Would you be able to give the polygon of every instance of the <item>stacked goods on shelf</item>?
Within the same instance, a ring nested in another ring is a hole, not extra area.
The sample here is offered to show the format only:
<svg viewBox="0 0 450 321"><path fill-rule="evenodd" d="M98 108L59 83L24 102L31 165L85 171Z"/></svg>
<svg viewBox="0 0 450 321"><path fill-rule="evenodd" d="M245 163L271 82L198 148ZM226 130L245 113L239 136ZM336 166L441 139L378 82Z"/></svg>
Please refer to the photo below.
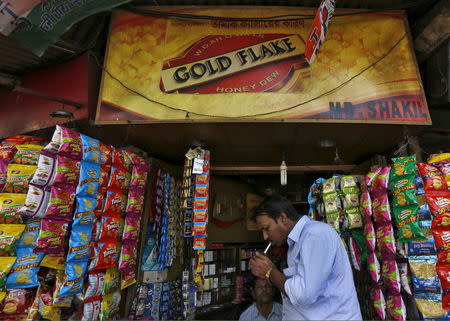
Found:
<svg viewBox="0 0 450 321"><path fill-rule="evenodd" d="M26 317L29 321L40 317L58 321L63 313L67 314L72 306L84 303L82 320L109 320L116 315L120 301L120 280L123 288L135 282L137 237L139 233L139 218L142 213L147 166L142 158L134 153L116 150L94 139L58 125L50 142L44 147L21 143L14 145L15 157L10 142L1 145L1 153L9 157L9 165L34 166L33 172L30 168L11 168L4 186L8 192L24 192L20 203L16 198L0 193L1 205L0 228L3 233L0 237L0 249L4 249L6 258L0 258L2 273L0 285L8 289L0 306L0 318L16 318ZM100 248L102 243L114 244L114 251ZM128 190L130 176L133 181L133 189ZM10 223L6 229L1 228L3 221ZM7 239L8 246L3 248L2 241ZM26 138L29 143L32 138ZM11 257L17 254L17 259Z"/></svg>
<svg viewBox="0 0 450 321"><path fill-rule="evenodd" d="M440 281L440 286L439 291L435 291L434 295L431 294L424 298L416 298L416 302L420 303L432 301L436 305L442 301L441 309L435 308L435 315L450 317L449 312L444 310L450 310L450 287L449 278L450 264L448 258L449 239L450 231L449 227L450 223L450 194L447 182L450 159L446 158L446 154L440 155L432 155L429 160L429 164L421 163L417 163L421 177L422 177L426 200L433 218L431 228L434 239L437 255L429 259L430 269L435 265L435 270L438 277L433 273L436 284ZM421 313L425 315L426 311ZM426 306L429 307L430 303Z"/></svg>

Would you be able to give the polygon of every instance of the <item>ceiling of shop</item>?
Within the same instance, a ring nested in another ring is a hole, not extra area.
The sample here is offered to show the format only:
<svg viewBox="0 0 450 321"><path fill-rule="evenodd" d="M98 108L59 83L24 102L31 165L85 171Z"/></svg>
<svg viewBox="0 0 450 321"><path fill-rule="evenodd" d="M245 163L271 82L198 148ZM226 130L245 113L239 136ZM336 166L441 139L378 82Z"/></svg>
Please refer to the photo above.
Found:
<svg viewBox="0 0 450 321"><path fill-rule="evenodd" d="M93 46L95 42L104 42L107 35L107 14L104 13L86 18L73 26L55 45L51 46L41 58L37 57L24 47L12 40L0 34L0 72L11 75L20 76L37 69L43 68L48 66L62 63L82 53ZM272 6L293 6L316 7L320 4L321 0L143 0L136 0L131 3L134 5L150 5L154 6L163 5L239 5ZM370 9L376 9L405 8L411 21L413 21L431 8L439 0L339 0L336 5L341 8Z"/></svg>

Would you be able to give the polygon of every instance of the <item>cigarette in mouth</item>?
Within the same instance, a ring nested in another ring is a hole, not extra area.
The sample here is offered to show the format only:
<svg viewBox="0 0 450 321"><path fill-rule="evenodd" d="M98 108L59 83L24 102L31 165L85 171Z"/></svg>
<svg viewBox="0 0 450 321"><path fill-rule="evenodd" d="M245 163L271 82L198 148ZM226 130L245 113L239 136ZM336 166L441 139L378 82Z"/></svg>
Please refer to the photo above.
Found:
<svg viewBox="0 0 450 321"><path fill-rule="evenodd" d="M265 249L263 253L264 254L266 254L270 248L272 244L273 243L269 243Z"/></svg>

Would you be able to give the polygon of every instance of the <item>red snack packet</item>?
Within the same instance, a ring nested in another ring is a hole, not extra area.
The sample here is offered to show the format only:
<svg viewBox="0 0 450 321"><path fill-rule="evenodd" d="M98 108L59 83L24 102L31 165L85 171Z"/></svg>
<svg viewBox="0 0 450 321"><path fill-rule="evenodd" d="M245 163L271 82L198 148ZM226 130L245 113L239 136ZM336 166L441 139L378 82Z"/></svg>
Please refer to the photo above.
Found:
<svg viewBox="0 0 450 321"><path fill-rule="evenodd" d="M418 163L417 166L419 169L421 175L424 182L424 188L426 191L439 190L447 190L448 188L445 178L442 172L436 167L430 164L424 163Z"/></svg>
<svg viewBox="0 0 450 321"><path fill-rule="evenodd" d="M94 248L95 252L95 258L91 262L89 269L92 270L106 269L107 268L115 267L118 263L120 251L120 245L117 243L98 243L97 247Z"/></svg>
<svg viewBox="0 0 450 321"><path fill-rule="evenodd" d="M431 212L433 216L435 216L446 213L450 213L450 191L429 191L426 195L426 200L430 208L430 212Z"/></svg>
<svg viewBox="0 0 450 321"><path fill-rule="evenodd" d="M37 245L32 252L38 253L57 254L65 254L65 246L64 248L66 234L68 229L69 223L63 220L47 219L43 219L41 225L41 230L38 237L37 241Z"/></svg>
<svg viewBox="0 0 450 321"><path fill-rule="evenodd" d="M69 221L72 219L73 207L75 198L75 194L76 186L72 185L62 185L58 186L51 186L50 198L48 206L43 217L48 218L61 219Z"/></svg>
<svg viewBox="0 0 450 321"><path fill-rule="evenodd" d="M113 190L115 190L123 193L127 191L130 185L131 176L130 173L129 173L124 170L120 168L113 167L111 171L111 173L108 185L108 189Z"/></svg>
<svg viewBox="0 0 450 321"><path fill-rule="evenodd" d="M127 216L128 214L137 215L141 215L143 211L144 203L144 196L142 192L137 190L132 189L129 193L127 203L126 210Z"/></svg>
<svg viewBox="0 0 450 321"><path fill-rule="evenodd" d="M8 290L5 298L0 306L1 313L9 318L13 318L19 319L27 316L28 309L31 305L34 298L34 294L35 290L23 289L11 289L13 290Z"/></svg>
<svg viewBox="0 0 450 321"><path fill-rule="evenodd" d="M126 167L125 154L121 151L114 148L113 147L112 154L112 166L113 166L117 168L125 169L126 171Z"/></svg>
<svg viewBox="0 0 450 321"><path fill-rule="evenodd" d="M94 210L95 218L99 218L102 216L103 210L103 206L105 201L105 197L104 195L99 193L98 195L97 193L97 200L96 207Z"/></svg>
<svg viewBox="0 0 450 321"><path fill-rule="evenodd" d="M436 251L438 252L438 259L437 264L450 264L450 230L438 229L432 229L433 236L434 238Z"/></svg>
<svg viewBox="0 0 450 321"><path fill-rule="evenodd" d="M448 264L437 264L436 267L436 271L440 280L442 292L442 305L443 309L448 310L450 309L450 265Z"/></svg>
<svg viewBox="0 0 450 321"><path fill-rule="evenodd" d="M80 135L76 132L64 126L60 126L61 130L61 144L59 148L58 154L63 155L76 160L82 160L82 143Z"/></svg>
<svg viewBox="0 0 450 321"><path fill-rule="evenodd" d="M125 149L125 153L131 161L131 164L134 166L146 171L148 170L148 166L146 162L142 156L134 152L133 152L126 150Z"/></svg>
<svg viewBox="0 0 450 321"><path fill-rule="evenodd" d="M16 135L7 138L2 141L2 143L3 143L22 144L23 143L32 141L33 139L37 139L30 136L22 135ZM39 139L42 140L44 139Z"/></svg>
<svg viewBox="0 0 450 321"><path fill-rule="evenodd" d="M108 190L107 195L105 202L104 210L104 214L114 214L121 215L125 210L127 202L127 198L126 195L120 193L109 191Z"/></svg>
<svg viewBox="0 0 450 321"><path fill-rule="evenodd" d="M113 151L111 147L101 142L100 143L101 162L102 165L108 165L110 166L112 162L112 153Z"/></svg>
<svg viewBox="0 0 450 321"><path fill-rule="evenodd" d="M1 144L0 145L0 159L3 159L8 161L9 162L13 157L17 151L16 147L15 146L19 144L7 143L3 143Z"/></svg>
<svg viewBox="0 0 450 321"><path fill-rule="evenodd" d="M103 243L106 242L117 242L120 236L118 232L122 229L121 228L120 218L116 217L106 217L104 215L101 219L101 228L99 232L99 242Z"/></svg>
<svg viewBox="0 0 450 321"><path fill-rule="evenodd" d="M99 186L99 193L102 192L106 192L106 189L108 185L110 173L111 171L111 165L101 165L100 171Z"/></svg>

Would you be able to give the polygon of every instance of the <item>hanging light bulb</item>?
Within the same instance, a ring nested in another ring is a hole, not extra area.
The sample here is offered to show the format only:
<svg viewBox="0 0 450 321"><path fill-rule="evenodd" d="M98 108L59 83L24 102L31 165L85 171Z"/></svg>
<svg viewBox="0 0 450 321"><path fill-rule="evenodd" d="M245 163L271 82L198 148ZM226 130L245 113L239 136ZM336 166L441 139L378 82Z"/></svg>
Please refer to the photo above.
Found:
<svg viewBox="0 0 450 321"><path fill-rule="evenodd" d="M280 179L282 187L287 185L287 166L284 160L283 160L280 166Z"/></svg>

